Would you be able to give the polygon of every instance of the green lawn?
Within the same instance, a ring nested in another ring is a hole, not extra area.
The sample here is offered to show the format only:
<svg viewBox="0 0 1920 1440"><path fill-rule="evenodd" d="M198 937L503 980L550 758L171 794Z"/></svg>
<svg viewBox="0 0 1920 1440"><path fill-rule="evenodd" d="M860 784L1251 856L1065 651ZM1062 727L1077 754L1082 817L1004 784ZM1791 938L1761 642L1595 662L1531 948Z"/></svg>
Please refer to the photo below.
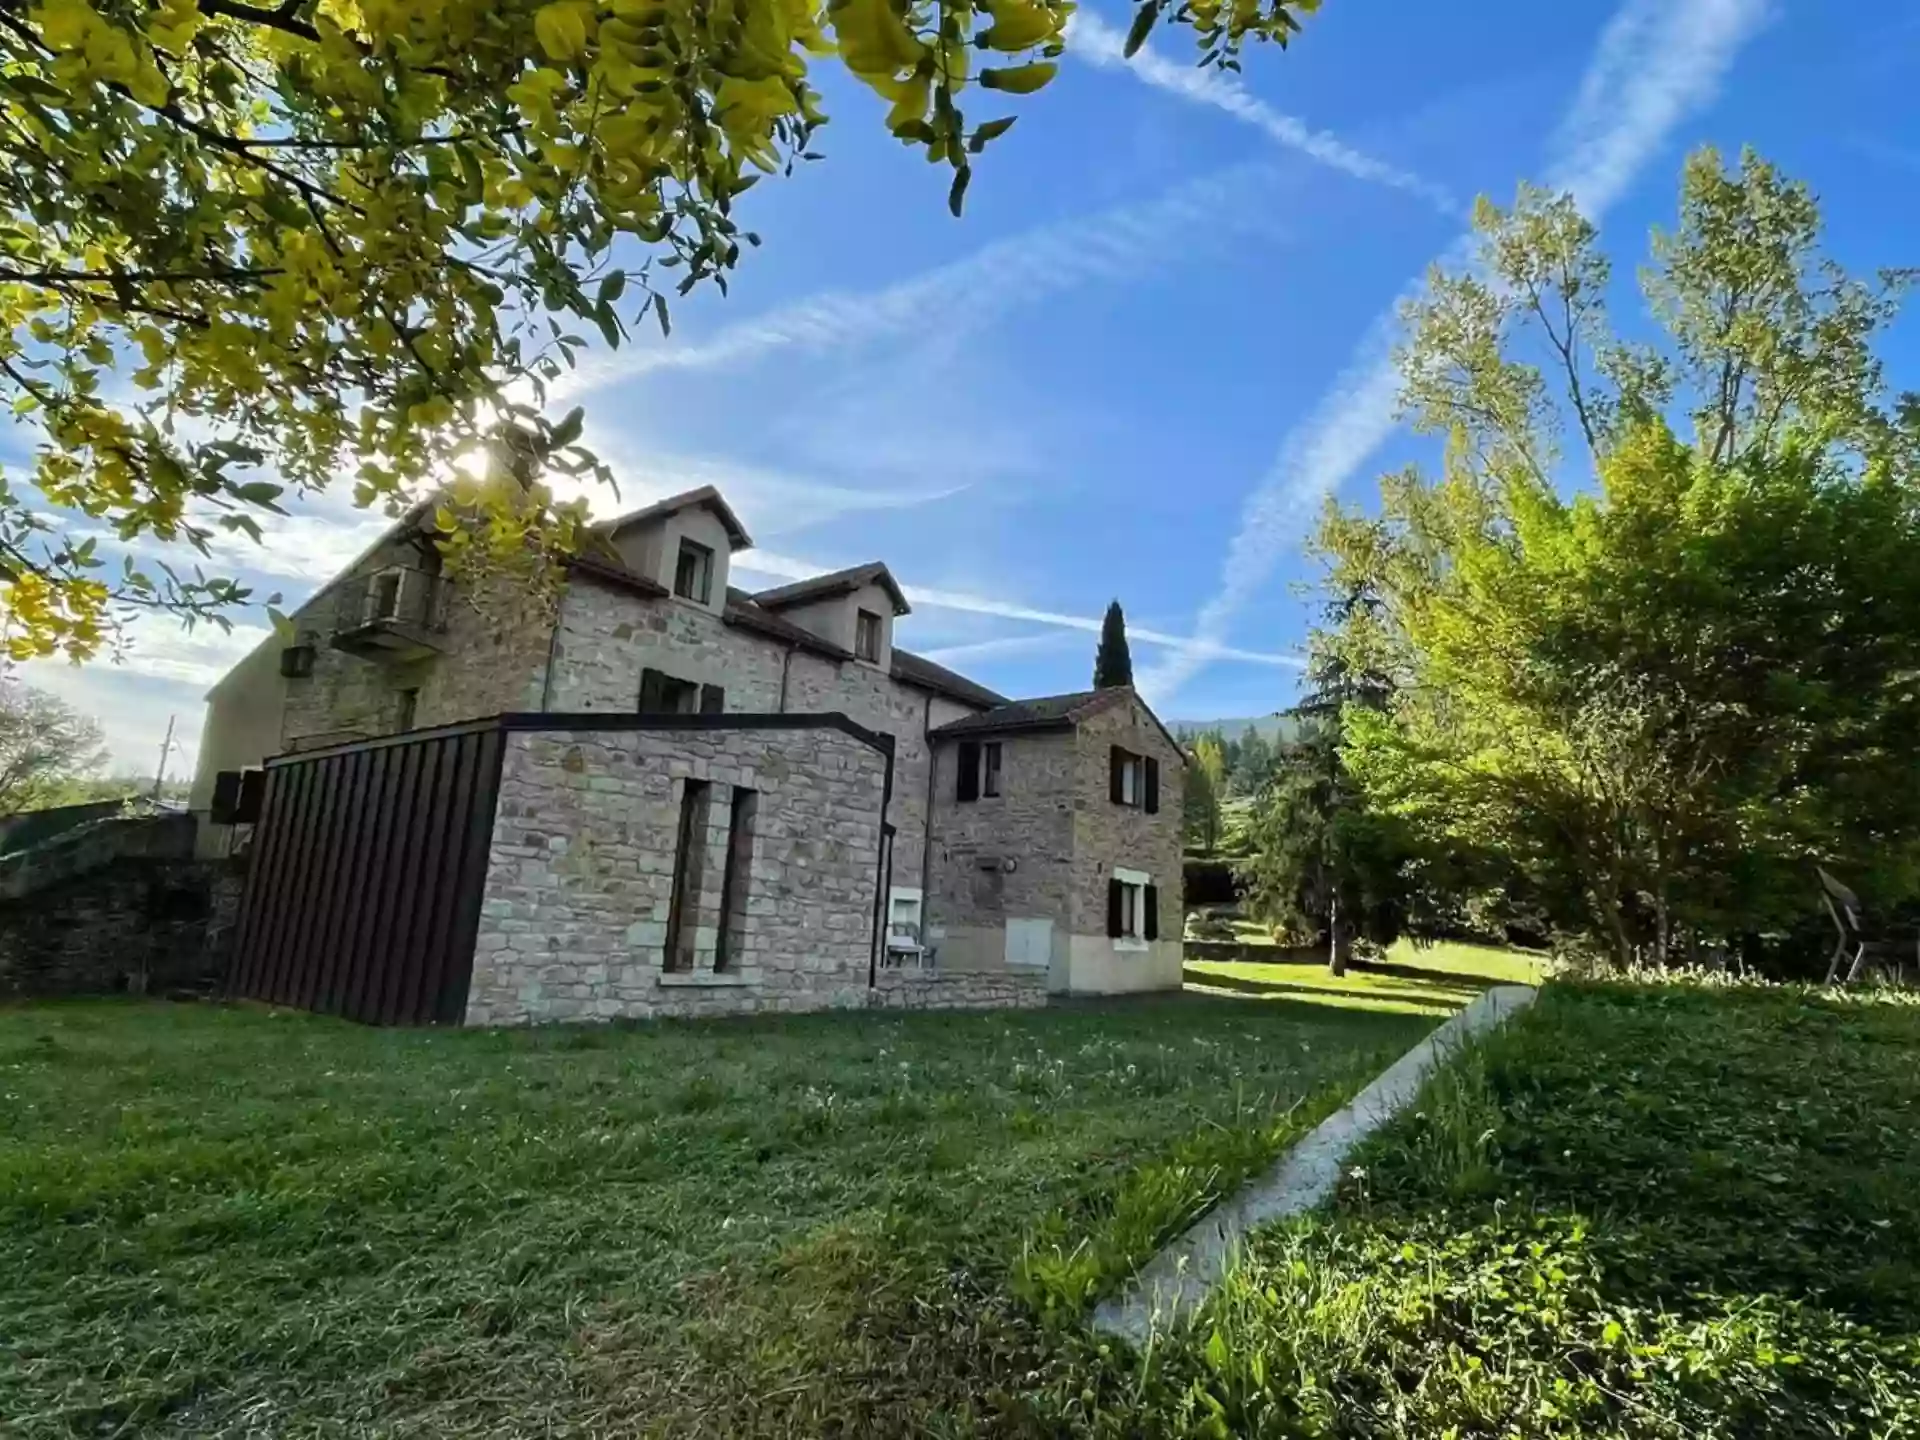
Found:
<svg viewBox="0 0 1920 1440"><path fill-rule="evenodd" d="M1542 957L1517 950L1449 942L1419 948L1404 940L1391 948L1382 963L1352 965L1345 976L1333 977L1322 962L1310 961L1280 963L1192 960L1184 967L1188 984L1207 992L1279 999L1338 1008L1444 1016L1457 1011L1492 984L1539 984L1546 972Z"/></svg>
<svg viewBox="0 0 1920 1440"><path fill-rule="evenodd" d="M1912 997L1821 995L1807 990L1553 985L1523 1017L1443 1077L1348 1169L1332 1213L1264 1232L1192 1335L1160 1349L1153 1368L1112 1387L1112 1432L1269 1436L1902 1437L1920 1434L1920 1004Z"/></svg>
<svg viewBox="0 0 1920 1440"><path fill-rule="evenodd" d="M1427 1030L1430 1019L1178 995L1020 1015L827 1016L612 1029L492 1033L396 1032L253 1010L105 1002L0 1009L0 1430L7 1434L873 1434L1049 1431L1086 1424L1102 1361L1080 1326L1085 1304Z"/></svg>

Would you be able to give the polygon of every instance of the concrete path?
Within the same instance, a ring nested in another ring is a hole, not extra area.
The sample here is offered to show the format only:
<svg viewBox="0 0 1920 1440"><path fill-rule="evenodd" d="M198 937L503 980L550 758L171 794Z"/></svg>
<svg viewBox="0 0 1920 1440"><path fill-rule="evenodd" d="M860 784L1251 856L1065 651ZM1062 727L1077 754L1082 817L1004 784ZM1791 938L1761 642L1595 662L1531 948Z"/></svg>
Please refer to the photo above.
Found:
<svg viewBox="0 0 1920 1440"><path fill-rule="evenodd" d="M1538 992L1527 986L1498 986L1487 991L1409 1051L1232 1200L1214 1209L1153 1258L1122 1294L1096 1307L1094 1328L1143 1346L1153 1333L1193 1316L1223 1277L1242 1239L1254 1228L1313 1208L1333 1194L1344 1162L1355 1147L1413 1101L1433 1069L1469 1039L1488 1032L1531 1003Z"/></svg>

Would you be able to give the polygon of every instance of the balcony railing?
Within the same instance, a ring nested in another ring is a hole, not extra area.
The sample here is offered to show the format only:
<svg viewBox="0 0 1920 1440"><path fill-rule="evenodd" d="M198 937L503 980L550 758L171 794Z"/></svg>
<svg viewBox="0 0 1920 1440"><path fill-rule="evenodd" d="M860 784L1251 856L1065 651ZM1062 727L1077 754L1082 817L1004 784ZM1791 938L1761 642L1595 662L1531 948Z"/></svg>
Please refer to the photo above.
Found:
<svg viewBox="0 0 1920 1440"><path fill-rule="evenodd" d="M447 579L412 567L395 567L369 574L363 582L347 582L337 599L331 644L337 649L368 658L406 660L442 650L451 592Z"/></svg>

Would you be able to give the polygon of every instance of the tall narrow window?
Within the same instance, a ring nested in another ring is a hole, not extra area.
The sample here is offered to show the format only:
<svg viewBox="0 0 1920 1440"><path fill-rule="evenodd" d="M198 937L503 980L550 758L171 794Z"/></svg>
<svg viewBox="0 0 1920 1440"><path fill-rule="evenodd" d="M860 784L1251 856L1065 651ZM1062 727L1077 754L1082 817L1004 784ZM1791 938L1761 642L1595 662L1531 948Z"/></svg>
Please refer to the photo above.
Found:
<svg viewBox="0 0 1920 1440"><path fill-rule="evenodd" d="M419 691L416 687L398 691L397 720L397 730L401 732L409 731L414 728L417 714Z"/></svg>
<svg viewBox="0 0 1920 1440"><path fill-rule="evenodd" d="M714 963L715 972L729 972L738 969L746 917L746 906L750 883L757 804L757 791L737 786L733 789L721 899L721 920Z"/></svg>
<svg viewBox="0 0 1920 1440"><path fill-rule="evenodd" d="M1001 793L1002 757L1002 745L998 742L988 742L982 746L981 760L982 768L980 793L985 797L998 797Z"/></svg>
<svg viewBox="0 0 1920 1440"><path fill-rule="evenodd" d="M856 618L855 653L858 660L877 664L880 656L881 620L877 614L859 609Z"/></svg>
<svg viewBox="0 0 1920 1440"><path fill-rule="evenodd" d="M670 972L690 972L693 968L694 926L688 922L698 900L710 786L707 781L688 779L684 785L675 844L674 867L662 968Z"/></svg>
<svg viewBox="0 0 1920 1440"><path fill-rule="evenodd" d="M674 589L676 595L701 604L708 604L710 597L713 551L708 547L683 538L680 542L676 566Z"/></svg>

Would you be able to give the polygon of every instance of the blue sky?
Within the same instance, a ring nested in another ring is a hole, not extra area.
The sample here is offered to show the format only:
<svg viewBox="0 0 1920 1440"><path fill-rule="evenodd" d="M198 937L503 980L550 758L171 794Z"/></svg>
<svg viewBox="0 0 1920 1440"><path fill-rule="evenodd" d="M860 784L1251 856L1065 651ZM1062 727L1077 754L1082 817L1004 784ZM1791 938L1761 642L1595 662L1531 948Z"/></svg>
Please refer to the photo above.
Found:
<svg viewBox="0 0 1920 1440"><path fill-rule="evenodd" d="M1398 297L1459 240L1473 195L1509 199L1521 178L1569 186L1599 218L1622 285L1616 312L1630 326L1640 306L1630 284L1651 224L1671 222L1681 156L1696 144L1755 145L1822 195L1835 254L1856 268L1914 263L1920 220L1920 113L1909 93L1920 63L1920 13L1909 0L1491 0L1466 10L1410 0L1328 0L1290 52L1256 51L1239 80L1191 73L1187 31L1163 28L1131 66L1116 53L1130 10L1114 0L1086 3L1060 75L981 161L960 222L945 211L946 174L884 135L881 101L829 73L825 161L755 189L744 219L764 236L731 290L681 301L671 342L639 329L632 347L592 357L576 384L589 440L623 479L619 508L698 483L721 485L761 545L760 570L735 582L766 587L809 569L884 558L918 601L899 638L1011 695L1078 689L1088 683L1099 613L1119 597L1136 637L1135 671L1164 716L1263 714L1290 703L1307 614L1301 541L1324 494L1367 501L1379 473L1426 453L1393 425L1388 318ZM151 765L169 714L177 714L189 769L205 685L260 632L177 634L145 625L121 667L29 667L27 675L99 714L123 763ZM242 572L295 598L363 544L368 521L329 505L276 528L268 552L233 552ZM1889 353L1895 383L1920 386L1920 327L1904 323Z"/></svg>

